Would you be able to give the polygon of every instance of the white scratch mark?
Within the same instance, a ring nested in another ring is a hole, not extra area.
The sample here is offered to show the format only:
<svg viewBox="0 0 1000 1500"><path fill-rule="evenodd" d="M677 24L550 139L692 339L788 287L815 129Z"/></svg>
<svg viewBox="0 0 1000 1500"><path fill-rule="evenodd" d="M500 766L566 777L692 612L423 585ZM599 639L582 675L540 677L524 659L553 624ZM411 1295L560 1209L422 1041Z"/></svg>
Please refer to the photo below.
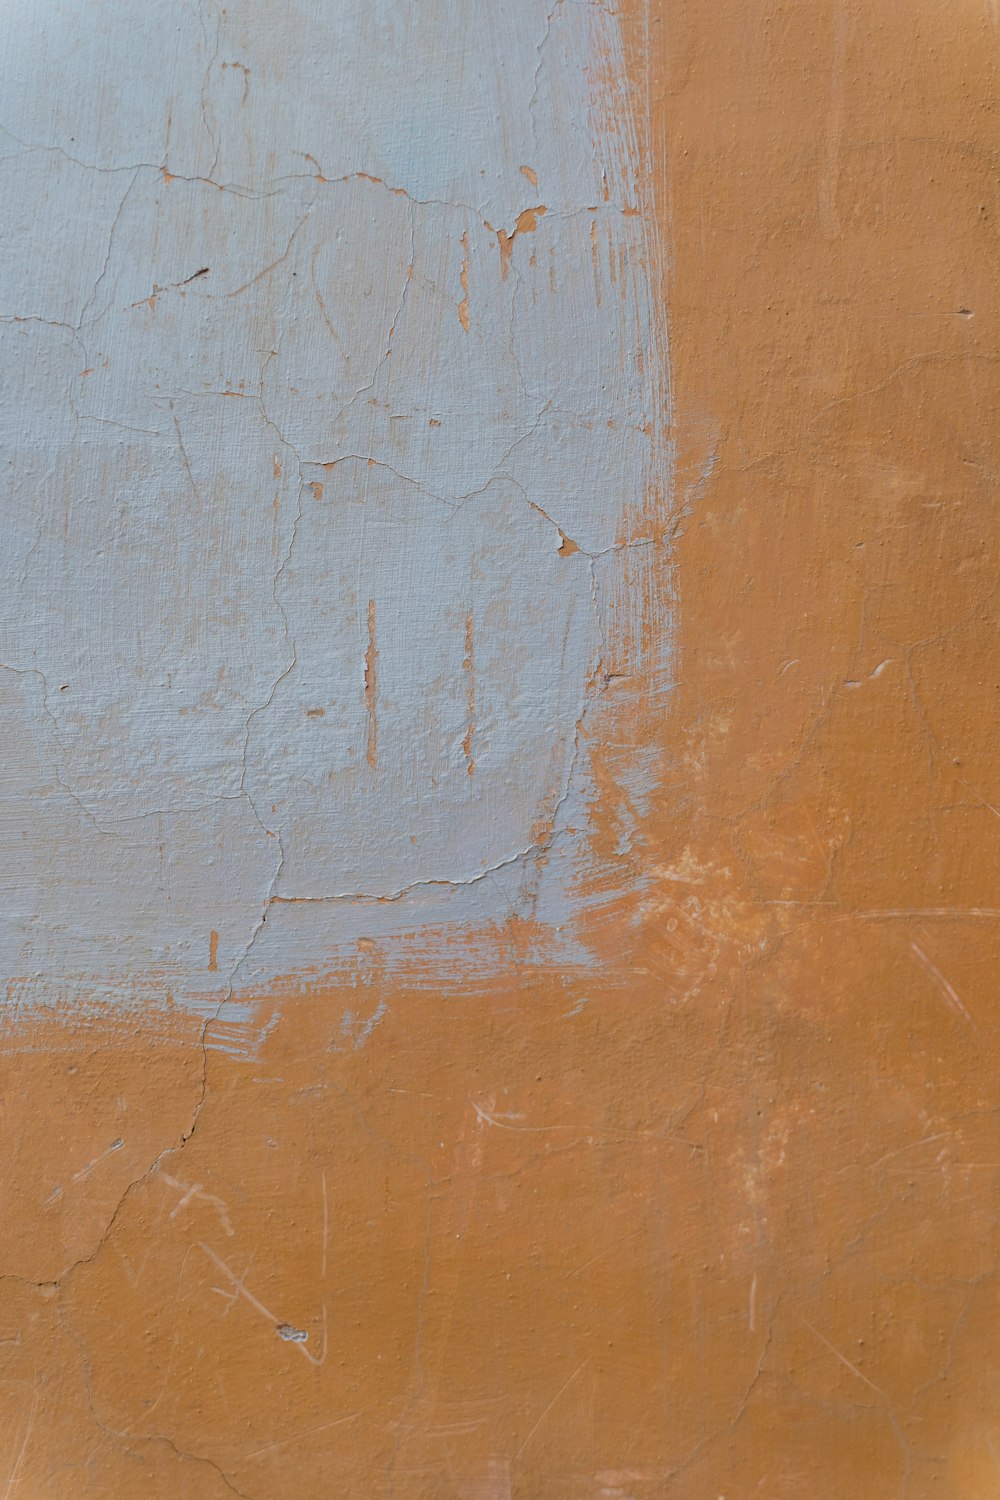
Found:
<svg viewBox="0 0 1000 1500"><path fill-rule="evenodd" d="M248 1462L274 1450L292 1443L297 1443L306 1438L355 1420L361 1416L360 1411L318 1425L304 1431L285 1438L276 1440L245 1455L243 1461Z"/></svg>
<svg viewBox="0 0 1000 1500"><path fill-rule="evenodd" d="M834 1356L841 1363L860 1380L869 1387L886 1402L891 1405L887 1395L831 1343L808 1322L803 1319L803 1324Z"/></svg>
<svg viewBox="0 0 1000 1500"><path fill-rule="evenodd" d="M84 1179L100 1164L112 1154L123 1148L124 1142L120 1137L114 1141L99 1155L74 1174L71 1181L75 1183Z"/></svg>
<svg viewBox="0 0 1000 1500"><path fill-rule="evenodd" d="M286 1320L279 1318L248 1290L245 1284L217 1254L206 1244L199 1242L199 1246L228 1279L238 1295L242 1297L271 1324L284 1340L292 1343L312 1365L319 1366L325 1363L327 1352L327 1310L325 1300L323 1304L323 1350L320 1356L313 1356L306 1347L304 1342L293 1338L282 1332L290 1327Z"/></svg>
<svg viewBox="0 0 1000 1500"><path fill-rule="evenodd" d="M1000 919L1000 908L962 907L935 907L929 908L878 909L843 914L838 920L880 920L903 919Z"/></svg>
<svg viewBox="0 0 1000 1500"><path fill-rule="evenodd" d="M973 1020L954 988L919 945L915 942L911 942L911 948L936 982L947 1004L952 1011L974 1029L977 1029Z"/></svg>
<svg viewBox="0 0 1000 1500"><path fill-rule="evenodd" d="M600 1251L591 1257L580 1266L567 1273L563 1279L570 1279L581 1274L596 1262L613 1254L623 1246L632 1242L638 1237L641 1231L637 1230L622 1239Z"/></svg>
<svg viewBox="0 0 1000 1500"><path fill-rule="evenodd" d="M19 1479L19 1476L33 1425L38 1396L37 1397L37 1388L33 1393L31 1404L23 1438L10 1473L4 1495L4 1500L9 1500Z"/></svg>
<svg viewBox="0 0 1000 1500"><path fill-rule="evenodd" d="M527 1126L509 1123L514 1120L523 1119L523 1114L494 1114L490 1113L475 1101L470 1099L472 1107L480 1122L501 1129L533 1133L544 1131L550 1127Z"/></svg>
<svg viewBox="0 0 1000 1500"><path fill-rule="evenodd" d="M559 1389L546 1406L515 1453L514 1462L518 1460L533 1437L556 1404L578 1377L589 1362L589 1355L572 1373Z"/></svg>
<svg viewBox="0 0 1000 1500"><path fill-rule="evenodd" d="M167 1184L184 1194L169 1215L171 1221L195 1199L201 1199L215 1208L225 1233L231 1238L235 1233L225 1202L218 1196L205 1191L201 1183L187 1184L160 1170L157 1175Z"/></svg>

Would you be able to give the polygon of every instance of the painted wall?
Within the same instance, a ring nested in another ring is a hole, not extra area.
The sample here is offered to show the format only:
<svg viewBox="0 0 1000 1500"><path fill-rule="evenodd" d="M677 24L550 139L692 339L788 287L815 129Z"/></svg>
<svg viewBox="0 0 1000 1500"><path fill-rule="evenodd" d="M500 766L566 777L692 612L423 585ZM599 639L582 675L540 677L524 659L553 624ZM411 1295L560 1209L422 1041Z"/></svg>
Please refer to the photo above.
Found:
<svg viewBox="0 0 1000 1500"><path fill-rule="evenodd" d="M342 1496L478 1500L801 1500L986 1500L998 1487L996 959L1000 930L993 544L997 16L990 4L528 0L305 0L295 5L30 0L0 23L0 433L7 479L0 621L3 1252L0 1262L0 1480L8 1500Z"/></svg>

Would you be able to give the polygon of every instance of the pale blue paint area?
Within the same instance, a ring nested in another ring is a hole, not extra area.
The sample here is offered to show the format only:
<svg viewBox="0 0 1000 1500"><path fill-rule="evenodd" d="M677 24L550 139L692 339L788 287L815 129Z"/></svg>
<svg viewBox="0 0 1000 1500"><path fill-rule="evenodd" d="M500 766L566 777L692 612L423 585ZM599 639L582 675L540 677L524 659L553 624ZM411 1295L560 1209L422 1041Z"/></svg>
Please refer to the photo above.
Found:
<svg viewBox="0 0 1000 1500"><path fill-rule="evenodd" d="M280 896L392 895L427 881L465 881L537 843L531 825L552 815L568 775L588 672L596 663L598 641L587 558L560 556L557 531L502 477L462 504L439 501L380 465L350 459L327 472L308 468L295 546L275 590L295 644L296 663L251 727L246 786L256 806L266 807L281 832L284 862L275 893ZM370 715L364 687L370 605L377 653ZM307 481L315 472L326 481L317 499Z"/></svg>
<svg viewBox="0 0 1000 1500"><path fill-rule="evenodd" d="M654 330L655 261L647 221L633 213L638 149L625 106L619 22L603 5L523 0L202 5L68 0L11 14L0 29L0 180L8 210L0 235L0 444L7 481L0 642L9 770L0 807L0 847L8 893L0 924L0 970L16 992L142 998L142 986L197 1007L296 970L337 969L369 936L386 961L443 980L449 935L481 931L481 965L496 963L510 914L531 915L552 937L545 955L568 971L589 961L576 926L590 792L584 722L599 701L602 665L642 635L643 547L657 545L641 501L659 462L666 372ZM502 254L497 232L545 205ZM211 931L219 933L217 969L207 970Z"/></svg>

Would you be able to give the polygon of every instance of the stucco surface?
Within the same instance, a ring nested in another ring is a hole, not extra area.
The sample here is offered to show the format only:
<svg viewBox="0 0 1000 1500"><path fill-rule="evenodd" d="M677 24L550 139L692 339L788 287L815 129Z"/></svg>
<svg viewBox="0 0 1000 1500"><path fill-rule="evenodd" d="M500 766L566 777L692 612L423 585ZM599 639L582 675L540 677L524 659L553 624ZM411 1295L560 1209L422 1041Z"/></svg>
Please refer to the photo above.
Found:
<svg viewBox="0 0 1000 1500"><path fill-rule="evenodd" d="M147 6L76 1L20 7L0 25L0 433L7 479L0 625L3 1224L0 1263L0 1491L8 1500L353 1496L403 1500L801 1500L987 1500L999 1483L996 982L1000 937L995 538L997 14L989 3L490 3Z"/></svg>

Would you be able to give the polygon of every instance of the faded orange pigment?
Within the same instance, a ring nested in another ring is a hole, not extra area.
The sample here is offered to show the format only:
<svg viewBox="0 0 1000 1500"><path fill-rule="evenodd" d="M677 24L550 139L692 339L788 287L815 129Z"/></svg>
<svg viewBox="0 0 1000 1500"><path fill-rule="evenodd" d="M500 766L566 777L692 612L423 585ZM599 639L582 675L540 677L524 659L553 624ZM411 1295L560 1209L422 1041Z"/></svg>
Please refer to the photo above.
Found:
<svg viewBox="0 0 1000 1500"><path fill-rule="evenodd" d="M467 987L366 952L366 1018L388 1006L362 1048L337 1023L358 990L311 977L256 999L263 1039L252 1061L190 1015L19 1015L4 1025L5 1215L0 1307L0 1484L14 1497L386 1497L842 1500L987 1500L999 1484L996 1007L1000 882L995 713L999 630L992 487L996 471L996 20L989 5L677 3L630 17L637 96L652 95L652 170L669 273L662 300L673 376L674 530L644 587L678 599L680 685L667 705L612 677L596 746L595 854L586 940L603 958L586 982L544 964L545 934L526 921L483 935ZM619 847L624 768L639 751L658 755L658 790L629 851Z"/></svg>

